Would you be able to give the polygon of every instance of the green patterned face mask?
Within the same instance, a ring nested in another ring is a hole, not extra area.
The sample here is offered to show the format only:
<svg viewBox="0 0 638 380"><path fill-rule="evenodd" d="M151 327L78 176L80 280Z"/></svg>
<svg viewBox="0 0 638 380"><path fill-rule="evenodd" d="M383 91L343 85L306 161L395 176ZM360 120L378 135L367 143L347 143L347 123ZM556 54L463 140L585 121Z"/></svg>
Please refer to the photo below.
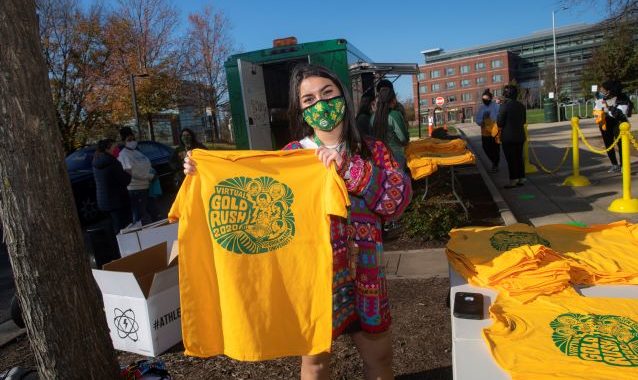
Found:
<svg viewBox="0 0 638 380"><path fill-rule="evenodd" d="M342 95L326 100L321 100L303 110L303 117L307 124L314 129L318 129L324 131L331 131L342 121L345 114L345 101Z"/></svg>

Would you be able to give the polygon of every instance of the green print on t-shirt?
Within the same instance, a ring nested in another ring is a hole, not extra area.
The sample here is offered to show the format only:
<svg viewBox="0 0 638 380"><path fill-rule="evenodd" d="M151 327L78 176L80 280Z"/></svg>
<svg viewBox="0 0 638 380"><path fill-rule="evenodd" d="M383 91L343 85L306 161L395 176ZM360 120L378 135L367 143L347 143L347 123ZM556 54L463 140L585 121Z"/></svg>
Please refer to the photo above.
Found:
<svg viewBox="0 0 638 380"><path fill-rule="evenodd" d="M600 362L613 366L638 367L638 323L631 319L626 317L611 315L565 313L558 316L549 324L553 330L552 338L556 346L565 354L569 356L575 356L582 360Z"/></svg>
<svg viewBox="0 0 638 380"><path fill-rule="evenodd" d="M536 233L501 231L497 231L490 239L491 246L495 249L502 252L525 245L543 245L547 247L551 247L549 241L543 238Z"/></svg>
<svg viewBox="0 0 638 380"><path fill-rule="evenodd" d="M226 179L216 184L209 200L209 224L212 235L216 242L228 251L240 254L249 254L266 253L285 246L293 239L295 232L295 220L291 207L294 200L294 195L290 187L269 177L258 178L238 177Z"/></svg>

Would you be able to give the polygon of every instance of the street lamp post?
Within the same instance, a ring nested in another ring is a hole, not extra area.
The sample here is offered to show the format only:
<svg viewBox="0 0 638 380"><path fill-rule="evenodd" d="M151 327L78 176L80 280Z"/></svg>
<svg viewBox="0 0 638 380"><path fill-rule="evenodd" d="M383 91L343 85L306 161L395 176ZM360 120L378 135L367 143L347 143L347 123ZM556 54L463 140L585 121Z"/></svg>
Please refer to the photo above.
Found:
<svg viewBox="0 0 638 380"><path fill-rule="evenodd" d="M567 9L567 7L562 7L557 10L552 10L552 25L553 47L554 69L554 96L556 100L557 113L558 121L560 121L560 110L558 89L557 68L558 64L557 59L556 44L555 21L555 14L559 11Z"/></svg>
<svg viewBox="0 0 638 380"><path fill-rule="evenodd" d="M132 96L133 109L136 125L138 132L138 139L142 140L141 139L141 131L139 119L139 112L136 97L135 78L138 77L142 78L150 75L146 73L140 74L136 74L130 73L130 77Z"/></svg>

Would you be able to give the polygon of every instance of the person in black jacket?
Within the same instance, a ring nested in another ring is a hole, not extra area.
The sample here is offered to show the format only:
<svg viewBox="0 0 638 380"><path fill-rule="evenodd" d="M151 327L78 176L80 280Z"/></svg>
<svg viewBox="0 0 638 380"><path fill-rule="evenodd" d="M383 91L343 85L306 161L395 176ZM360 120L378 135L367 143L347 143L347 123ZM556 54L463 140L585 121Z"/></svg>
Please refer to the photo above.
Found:
<svg viewBox="0 0 638 380"><path fill-rule="evenodd" d="M98 142L92 165L96 187L96 194L98 207L101 211L108 212L110 216L115 235L130 222L130 215L127 186L131 179L131 175L124 171L122 165L114 156L114 151L116 148L115 140L111 139L106 139Z"/></svg>
<svg viewBox="0 0 638 380"><path fill-rule="evenodd" d="M622 85L619 81L613 80L607 80L600 86L600 93L602 96L602 107L605 114L605 121L606 127L604 130L600 127L605 147L608 149L619 135L620 131L619 127L621 122L627 122L631 107L631 103L627 95L622 92ZM619 162L616 158L615 148L611 149L607 153L611 163L612 164L608 172L613 173L621 172L621 168L622 160L622 147L619 140L618 147Z"/></svg>
<svg viewBox="0 0 638 380"><path fill-rule="evenodd" d="M511 84L504 87L503 94L506 100L500 106L497 121L503 150L508 166L510 183L504 188L512 188L523 185L525 181L525 174L523 158L523 145L525 141L525 136L524 125L526 121L526 110L524 105L516 100L517 96L517 88Z"/></svg>

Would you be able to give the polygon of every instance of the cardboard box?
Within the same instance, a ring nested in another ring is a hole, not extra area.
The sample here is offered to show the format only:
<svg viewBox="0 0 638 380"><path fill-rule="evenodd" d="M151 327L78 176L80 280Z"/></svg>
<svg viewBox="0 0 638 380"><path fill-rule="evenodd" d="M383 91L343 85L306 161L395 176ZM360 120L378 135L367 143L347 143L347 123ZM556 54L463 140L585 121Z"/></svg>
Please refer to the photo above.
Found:
<svg viewBox="0 0 638 380"><path fill-rule="evenodd" d="M121 257L125 257L132 254L160 243L165 242L170 243L177 239L178 227L178 223L174 223L168 224L168 219L160 221L137 228L123 230L116 236Z"/></svg>
<svg viewBox="0 0 638 380"><path fill-rule="evenodd" d="M165 242L104 265L102 270L93 270L94 277L102 293L106 318L114 348L147 356L157 356L181 341L181 314L180 309L177 261L169 262L167 251L167 243Z"/></svg>

